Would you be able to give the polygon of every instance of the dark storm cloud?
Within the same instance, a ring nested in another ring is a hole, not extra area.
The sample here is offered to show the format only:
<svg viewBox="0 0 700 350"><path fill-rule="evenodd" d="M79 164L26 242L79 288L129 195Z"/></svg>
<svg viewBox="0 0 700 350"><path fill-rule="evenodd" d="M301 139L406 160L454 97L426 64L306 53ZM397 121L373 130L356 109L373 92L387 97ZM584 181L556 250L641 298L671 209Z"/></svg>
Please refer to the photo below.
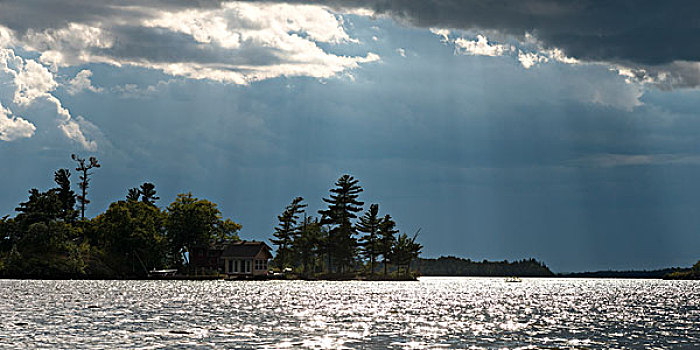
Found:
<svg viewBox="0 0 700 350"><path fill-rule="evenodd" d="M602 61L649 65L662 65L677 61L700 61L700 45L695 44L700 27L700 2L683 0L663 1L638 0L606 1L522 0L518 1L450 0L322 0L311 2L340 9L355 8L368 8L379 14L388 15L404 23L420 27L493 30L519 37L531 32L548 47L562 48L568 56L591 61ZM117 15L121 17L126 13L134 17L147 17L150 10L178 10L190 8L219 8L222 1L89 1L71 0L59 1L0 1L0 22L16 31L37 30L59 27L69 22L91 22ZM270 2L305 3L310 1L271 1Z"/></svg>
<svg viewBox="0 0 700 350"><path fill-rule="evenodd" d="M312 2L297 0L262 0L249 3L271 2L325 5L341 12L351 9L369 9L379 15L386 15L404 24L424 28L434 27L465 30L494 31L526 42L526 34L534 35L542 49L561 49L565 55L586 62L597 62L625 68L630 79L655 85L665 89L677 87L697 87L700 83L700 45L695 44L700 27L700 2L681 0L663 1L635 0L609 1L588 0L580 1L546 0L494 1L474 0L321 0ZM190 9L206 9L221 8L226 1L177 1L155 0L133 1L89 1L79 0L45 1L31 0L25 1L0 1L0 24L10 28L21 37L28 33L38 33L64 27L70 23L79 23L114 29L120 34L114 19L118 18L134 26L162 11L173 12ZM145 42L144 57L137 57L136 61L147 60L154 62L177 62L180 54L192 61L211 61L232 63L230 53L201 45L176 45L179 37L173 37L174 42ZM277 53L254 50L259 52L247 52L243 62L233 64L255 65L260 60L278 61ZM134 44L129 50L139 51L138 43L128 40L126 35L121 37L122 43ZM144 37L153 37L159 33L144 33ZM123 51L118 54L128 56L136 53ZM230 59L221 60L222 54Z"/></svg>
<svg viewBox="0 0 700 350"><path fill-rule="evenodd" d="M102 1L70 0L55 1L37 0L1 0L0 5L0 23L22 34L29 30L41 31L45 29L62 27L71 22L82 23L96 22L114 17L128 17L132 20L149 17L147 9L156 10L175 10L191 8L211 8L220 6L221 1L190 1L178 0L170 1L162 0L120 1L106 0Z"/></svg>
<svg viewBox="0 0 700 350"><path fill-rule="evenodd" d="M648 65L658 65L678 61L700 61L700 45L696 44L700 23L700 2L679 0L675 1L649 1L645 0L605 1L522 0L518 1L450 0L327 0L318 2L337 8L359 7L372 9L378 14L385 14L409 24L421 27L440 27L445 28L494 30L521 37L531 32L547 46L563 48L567 55L581 59L636 63Z"/></svg>

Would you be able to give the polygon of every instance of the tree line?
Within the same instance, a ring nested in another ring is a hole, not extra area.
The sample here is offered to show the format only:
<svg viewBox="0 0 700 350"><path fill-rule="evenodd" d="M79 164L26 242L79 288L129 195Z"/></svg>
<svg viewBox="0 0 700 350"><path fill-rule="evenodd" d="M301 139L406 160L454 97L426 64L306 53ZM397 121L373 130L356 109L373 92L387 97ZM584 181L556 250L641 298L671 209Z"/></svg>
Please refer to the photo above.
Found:
<svg viewBox="0 0 700 350"><path fill-rule="evenodd" d="M312 276L319 273L334 274L365 273L371 276L375 275L377 267L381 267L385 276L389 273L389 266L395 267L399 273L408 274L412 262L417 259L423 246L416 242L417 234L412 237L398 231L394 220L389 214L379 215L379 204L373 204L359 217L365 203L358 199L363 190L358 180L349 175L343 175L336 181L327 198L321 198L327 207L318 211L318 216L309 215L306 211L307 205L302 197L295 197L278 217L278 224L274 230L272 242L277 252L273 264L282 270L291 269L304 276Z"/></svg>
<svg viewBox="0 0 700 350"><path fill-rule="evenodd" d="M420 259L421 273L427 276L509 276L532 277L550 277L554 276L550 269L542 262L532 259L525 259L514 261L490 261L484 260L479 262L452 256L444 256L436 259Z"/></svg>
<svg viewBox="0 0 700 350"><path fill-rule="evenodd" d="M28 200L19 204L16 217L7 216L0 218L0 275L22 277L136 277L145 275L148 270L156 268L197 268L191 264L187 264L182 255L197 246L207 245L213 240L237 240L241 225L223 217L216 204L204 199L195 198L191 193L178 194L174 201L162 210L155 203L160 199L156 194L155 185L148 182L128 190L124 199L113 202L104 212L91 219L85 218L85 208L91 202L87 199L91 170L101 167L96 158L84 159L72 154L72 159L78 163L75 169L79 174L78 194L72 190L70 169L58 169L54 174L55 187L43 192L35 188L30 190Z"/></svg>

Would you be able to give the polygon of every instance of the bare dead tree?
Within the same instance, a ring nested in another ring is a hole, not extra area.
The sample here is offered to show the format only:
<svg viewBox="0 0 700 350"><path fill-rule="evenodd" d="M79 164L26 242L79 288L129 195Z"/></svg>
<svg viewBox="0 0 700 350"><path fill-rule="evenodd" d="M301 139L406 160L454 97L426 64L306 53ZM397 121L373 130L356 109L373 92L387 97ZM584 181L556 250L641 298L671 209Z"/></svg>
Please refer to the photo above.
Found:
<svg viewBox="0 0 700 350"><path fill-rule="evenodd" d="M83 174L79 176L80 180L79 186L81 190L81 194L77 196L77 200L80 202L81 208L81 220L84 220L85 216L85 205L91 202L87 198L87 190L89 186L89 177L92 173L88 171L93 168L99 168L100 166L97 159L94 156L89 158L86 163L86 160L72 153L71 157L74 161L78 162L79 166L75 169Z"/></svg>

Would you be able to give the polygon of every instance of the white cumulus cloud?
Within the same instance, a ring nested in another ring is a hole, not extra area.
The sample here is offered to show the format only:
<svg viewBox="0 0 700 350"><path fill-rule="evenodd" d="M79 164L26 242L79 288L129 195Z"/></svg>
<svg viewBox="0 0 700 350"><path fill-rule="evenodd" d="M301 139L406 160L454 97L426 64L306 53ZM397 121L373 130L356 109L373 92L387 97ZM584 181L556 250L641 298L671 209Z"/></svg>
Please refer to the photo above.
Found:
<svg viewBox="0 0 700 350"><path fill-rule="evenodd" d="M86 90L97 93L102 91L102 88L98 88L92 85L91 77L93 73L89 70L82 70L77 73L75 77L68 82L67 90L69 94L74 95Z"/></svg>
<svg viewBox="0 0 700 350"><path fill-rule="evenodd" d="M471 41L460 37L454 41L455 47L459 53L471 55L486 56L501 56L514 50L514 48L509 45L490 43L486 37L478 34L476 40ZM438 33L437 34L446 37L443 33Z"/></svg>
<svg viewBox="0 0 700 350"><path fill-rule="evenodd" d="M547 57L534 52L528 52L518 51L518 59L521 64L526 70L539 63L546 63L550 60Z"/></svg>
<svg viewBox="0 0 700 350"><path fill-rule="evenodd" d="M255 81L283 76L308 76L318 78L328 78L356 68L361 64L378 60L378 55L369 52L362 56L343 56L329 52L327 48L317 44L336 45L341 44L352 45L358 42L345 31L343 18L328 8L316 5L237 2L228 2L212 6L191 7L178 4L165 4L140 3L106 5L94 4L91 15L72 14L69 21L31 22L26 29L20 25L0 31L0 43L11 40L14 45L40 54L39 61L54 71L63 67L97 63L103 63L119 66L129 65L159 70L171 75L197 79L207 79L226 83L245 84ZM87 83L86 76L82 76L75 84ZM76 93L78 86L71 85L69 92ZM37 14L52 18L49 14Z"/></svg>
<svg viewBox="0 0 700 350"><path fill-rule="evenodd" d="M21 137L31 137L36 127L27 120L9 117L12 106L23 108L31 106L40 106L45 109L51 110L55 116L56 124L66 137L80 144L86 149L94 151L97 147L95 142L90 140L85 136L77 122L73 119L69 111L64 107L59 99L51 93L58 85L53 74L49 69L32 59L26 59L16 54L13 49L0 49L0 102L9 108L3 110L3 133L5 141L11 141Z"/></svg>
<svg viewBox="0 0 700 350"><path fill-rule="evenodd" d="M12 116L11 111L3 107L0 102L0 140L5 141L13 141L19 139L32 137L36 129L36 128L33 124L26 120L21 118Z"/></svg>

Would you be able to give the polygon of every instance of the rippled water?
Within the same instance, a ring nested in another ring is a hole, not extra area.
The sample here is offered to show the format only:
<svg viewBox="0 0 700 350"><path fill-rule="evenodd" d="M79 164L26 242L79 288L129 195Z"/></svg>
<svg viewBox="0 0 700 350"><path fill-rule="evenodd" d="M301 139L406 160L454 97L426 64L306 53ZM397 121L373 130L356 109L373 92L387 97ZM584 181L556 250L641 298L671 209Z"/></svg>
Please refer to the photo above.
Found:
<svg viewBox="0 0 700 350"><path fill-rule="evenodd" d="M700 349L700 283L691 281L552 279L524 279L522 283L506 283L501 278L424 278L417 282L357 282L253 281L66 281L0 280L0 347L89 348L330 348L382 349L387 348L506 348L510 349L549 348L603 349L616 348L646 349L651 348Z"/></svg>

